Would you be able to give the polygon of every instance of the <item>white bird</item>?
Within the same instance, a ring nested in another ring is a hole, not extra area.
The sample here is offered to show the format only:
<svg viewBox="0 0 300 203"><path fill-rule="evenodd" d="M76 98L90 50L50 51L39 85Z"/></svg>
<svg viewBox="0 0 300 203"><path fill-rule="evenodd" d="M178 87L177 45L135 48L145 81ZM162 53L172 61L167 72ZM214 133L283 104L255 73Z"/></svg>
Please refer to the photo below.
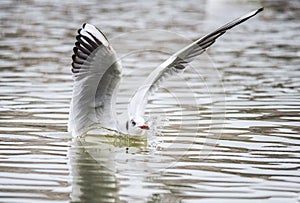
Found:
<svg viewBox="0 0 300 203"><path fill-rule="evenodd" d="M138 135L149 129L145 122L144 115L144 109L149 97L159 86L160 83L171 75L184 71L188 63L201 54L215 42L217 38L224 34L228 30L254 16L264 9L260 8L230 22L190 44L174 54L167 60L155 69L146 79L144 83L135 93L129 103L127 112L121 122L118 122L115 110L115 103L118 86L121 76L122 67L120 62L117 57L115 52L105 35L93 25L85 23L78 31L77 40L73 49L74 53L72 67L74 82L68 126L68 131L72 133L72 136L76 137L85 135L88 131L97 128L103 128L130 135Z"/></svg>

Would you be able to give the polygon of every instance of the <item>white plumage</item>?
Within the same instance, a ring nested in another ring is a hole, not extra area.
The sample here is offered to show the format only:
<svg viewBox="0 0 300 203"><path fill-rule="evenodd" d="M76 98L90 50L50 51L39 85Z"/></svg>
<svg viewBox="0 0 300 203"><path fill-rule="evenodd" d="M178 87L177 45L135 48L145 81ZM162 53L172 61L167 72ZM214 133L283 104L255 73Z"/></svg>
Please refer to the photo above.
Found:
<svg viewBox="0 0 300 203"><path fill-rule="evenodd" d="M104 127L111 128L116 130L116 116L114 111L115 95L121 76L121 66L117 59L115 52L102 33L93 26L88 24L84 24L82 29L78 31L77 41L75 45L73 58L72 69L74 81L72 98L69 118L68 131L72 132L72 136L79 136L84 134L89 130L96 127Z"/></svg>
<svg viewBox="0 0 300 203"><path fill-rule="evenodd" d="M146 79L145 81L135 93L129 103L127 113L123 114L122 122L117 122L116 112L114 107L119 83L121 76L122 67L120 62L117 57L115 52L105 36L101 31L91 24L85 24L78 31L77 40L75 44L74 51L72 67L74 82L73 93L70 110L68 129L74 137L85 135L90 130L96 128L107 128L119 132L127 134L140 134L149 128L145 125L144 114L144 109L149 97L160 85L165 80L173 75L184 71L188 63L201 54L215 42L217 38L224 34L228 30L254 16L263 10L262 7L226 24L215 31L199 39L187 46L177 52L153 71Z"/></svg>

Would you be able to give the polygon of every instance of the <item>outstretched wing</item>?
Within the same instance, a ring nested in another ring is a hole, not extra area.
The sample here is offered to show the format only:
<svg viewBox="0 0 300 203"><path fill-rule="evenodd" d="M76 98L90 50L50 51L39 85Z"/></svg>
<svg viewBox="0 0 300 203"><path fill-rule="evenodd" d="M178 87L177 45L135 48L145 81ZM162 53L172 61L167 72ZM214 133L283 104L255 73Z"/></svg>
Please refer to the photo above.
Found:
<svg viewBox="0 0 300 203"><path fill-rule="evenodd" d="M72 65L73 79L74 77L73 93L70 110L68 130L74 136L80 136L93 127L97 125L113 128L116 128L116 122L114 108L115 94L121 75L121 65L116 56L115 52L102 32L92 25L88 24L83 24L82 28L78 30L77 40L73 49L74 53L72 57L73 61Z"/></svg>
<svg viewBox="0 0 300 203"><path fill-rule="evenodd" d="M228 23L209 34L199 39L187 46L180 50L163 63L150 74L144 83L137 91L132 98L129 104L128 109L129 115L130 117L143 116L144 112L145 105L147 104L148 98L159 86L161 82L173 75L180 72L184 71L188 63L192 61L196 57L203 53L208 48L222 35L228 30L245 21L254 16L263 10L263 8L260 8L245 15Z"/></svg>

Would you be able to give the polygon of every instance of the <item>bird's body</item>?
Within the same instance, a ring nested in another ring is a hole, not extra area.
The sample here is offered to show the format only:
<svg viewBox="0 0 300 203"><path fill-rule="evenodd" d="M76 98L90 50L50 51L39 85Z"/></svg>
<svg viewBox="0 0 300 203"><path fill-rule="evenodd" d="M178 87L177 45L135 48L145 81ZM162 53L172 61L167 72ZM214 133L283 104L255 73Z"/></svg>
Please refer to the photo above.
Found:
<svg viewBox="0 0 300 203"><path fill-rule="evenodd" d="M135 93L129 103L127 112L123 114L123 118L118 121L115 110L115 104L118 87L121 77L122 66L113 48L103 33L93 25L85 24L78 30L77 41L73 50L74 51L72 67L74 82L73 93L70 110L68 129L74 137L85 135L90 130L96 128L107 128L119 133L135 135L141 134L148 129L144 119L144 109L149 97L159 86L164 80L175 74L182 72L186 69L188 63L201 54L216 41L216 39L222 35L228 30L254 16L264 9L261 8L231 22L226 24L215 31L199 39L180 50L159 66L147 77L142 85Z"/></svg>

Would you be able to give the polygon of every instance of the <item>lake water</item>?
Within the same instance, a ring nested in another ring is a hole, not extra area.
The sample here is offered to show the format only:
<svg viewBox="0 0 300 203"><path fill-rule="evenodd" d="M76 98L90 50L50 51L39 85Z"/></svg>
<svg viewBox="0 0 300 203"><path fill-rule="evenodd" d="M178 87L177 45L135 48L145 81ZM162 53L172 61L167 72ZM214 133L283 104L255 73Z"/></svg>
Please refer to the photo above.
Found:
<svg viewBox="0 0 300 203"><path fill-rule="evenodd" d="M260 1L210 0L177 2L156 0L147 2L123 1L11 1L1 0L0 60L0 202L173 202L280 202L291 203L300 201L300 43L300 1L278 1L268 0ZM156 117L160 127L157 135L136 138L90 135L80 139L72 139L66 131L73 80L70 71L71 56L77 30L85 21L94 24L105 33L122 59L124 78L118 100L118 112L122 112L134 91L154 68L183 46L235 18L261 6L265 7L264 12L222 36L208 52L197 59L185 73L169 80L151 97L147 107L146 116Z"/></svg>

